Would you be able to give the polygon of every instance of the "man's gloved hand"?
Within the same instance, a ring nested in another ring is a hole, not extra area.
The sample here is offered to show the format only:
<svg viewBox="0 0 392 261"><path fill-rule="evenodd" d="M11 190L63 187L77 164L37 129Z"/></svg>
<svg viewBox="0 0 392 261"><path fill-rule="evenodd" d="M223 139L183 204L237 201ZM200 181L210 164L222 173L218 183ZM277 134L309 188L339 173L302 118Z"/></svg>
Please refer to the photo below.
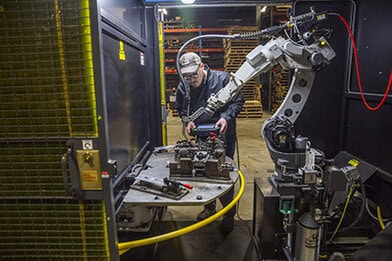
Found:
<svg viewBox="0 0 392 261"><path fill-rule="evenodd" d="M187 126L187 130L188 134L192 135L190 134L192 134L195 127L195 123L191 121L192 122L189 122Z"/></svg>
<svg viewBox="0 0 392 261"><path fill-rule="evenodd" d="M226 119L222 118L220 118L215 124L216 127L220 127L219 133L220 132L222 134L224 134L227 130L227 123Z"/></svg>

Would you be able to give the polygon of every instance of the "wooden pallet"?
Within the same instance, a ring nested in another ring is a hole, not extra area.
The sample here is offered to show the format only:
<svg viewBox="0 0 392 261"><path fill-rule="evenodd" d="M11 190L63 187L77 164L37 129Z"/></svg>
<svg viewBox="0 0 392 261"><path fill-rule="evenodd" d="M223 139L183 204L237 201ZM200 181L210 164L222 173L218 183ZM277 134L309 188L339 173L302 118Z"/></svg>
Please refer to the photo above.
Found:
<svg viewBox="0 0 392 261"><path fill-rule="evenodd" d="M241 33L248 32L253 32L258 30L258 27L256 26L233 26L228 29L229 34Z"/></svg>
<svg viewBox="0 0 392 261"><path fill-rule="evenodd" d="M236 72L244 63L246 59L246 55L254 49L259 43L259 39L252 39L240 40L226 39L223 43L224 48L225 52L224 61L224 65L225 71L230 72ZM255 101L259 97L255 79L251 79L243 86L242 91L245 101ZM234 34L257 31L259 29L255 26L235 26L228 29L229 34ZM250 106L251 105L247 104L243 106L247 111L243 111L240 117L249 117L252 115L256 117L261 117L261 109L252 111Z"/></svg>
<svg viewBox="0 0 392 261"><path fill-rule="evenodd" d="M245 103L240 114L236 117L241 118L261 118L263 114L262 109L261 102L256 100L247 100L249 101L245 101Z"/></svg>
<svg viewBox="0 0 392 261"><path fill-rule="evenodd" d="M178 112L175 107L176 106L171 106L171 104L169 103L167 103L166 108L167 106L168 114L173 117L177 117L179 116Z"/></svg>
<svg viewBox="0 0 392 261"><path fill-rule="evenodd" d="M288 78L289 72L288 70L284 70L278 66L274 69L273 76L273 84L272 82L273 87L272 96L272 100L271 111L274 113L280 106L288 92L288 85L289 81Z"/></svg>

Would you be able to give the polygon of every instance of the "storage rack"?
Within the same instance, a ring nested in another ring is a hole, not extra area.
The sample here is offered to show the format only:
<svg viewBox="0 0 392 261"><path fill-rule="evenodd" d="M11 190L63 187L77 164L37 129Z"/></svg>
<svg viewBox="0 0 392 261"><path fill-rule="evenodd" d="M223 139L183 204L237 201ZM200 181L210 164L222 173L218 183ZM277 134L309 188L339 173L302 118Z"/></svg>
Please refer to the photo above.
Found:
<svg viewBox="0 0 392 261"><path fill-rule="evenodd" d="M176 55L179 49L186 41L195 36L203 34L212 34L216 33L227 34L250 32L256 31L260 28L256 26L249 26L232 25L238 23L224 23L224 28L219 27L215 28L204 28L195 26L196 23L186 25L183 19L179 17L175 17L164 22L165 43L166 41L165 54L166 58L165 62L166 90L167 103L170 114L177 115L174 107L175 99L175 91L178 84L178 80L175 64ZM191 43L186 51L192 51L200 54L205 62L213 69L224 70L232 73L236 72L245 60L245 56L260 43L259 39L250 39L246 40L221 40L214 42L211 40L200 42ZM272 112L278 108L283 100L286 93L283 89L288 89L288 84L276 78L274 73L270 72L265 74L272 81L264 82L261 86L259 76L247 82L242 90L245 99L245 103L239 117L254 118L258 118L262 117L263 108ZM270 9L270 15L267 15L265 20L261 21L260 25L262 28L281 23L287 22L288 5L274 7ZM282 72L286 79L288 82L288 72ZM267 103L262 105L261 89L263 89L263 102ZM282 90L275 91L276 87ZM218 24L223 26L223 22ZM268 97L267 101L265 96Z"/></svg>
<svg viewBox="0 0 392 261"><path fill-rule="evenodd" d="M285 70L279 66L272 71L273 78L272 87L272 110L271 108L272 113L275 113L284 99L287 94L289 86L289 70Z"/></svg>
<svg viewBox="0 0 392 261"><path fill-rule="evenodd" d="M224 67L227 72L236 72L246 60L246 55L254 49L259 43L259 39L250 39L242 40L228 39L224 41L225 56L224 57ZM255 78L250 80L246 83L242 89L242 93L245 99L245 103L241 112L237 117L246 118L261 118L263 114L262 111L261 100L258 80ZM228 29L228 34L234 34L257 31L259 29L255 26L235 26Z"/></svg>

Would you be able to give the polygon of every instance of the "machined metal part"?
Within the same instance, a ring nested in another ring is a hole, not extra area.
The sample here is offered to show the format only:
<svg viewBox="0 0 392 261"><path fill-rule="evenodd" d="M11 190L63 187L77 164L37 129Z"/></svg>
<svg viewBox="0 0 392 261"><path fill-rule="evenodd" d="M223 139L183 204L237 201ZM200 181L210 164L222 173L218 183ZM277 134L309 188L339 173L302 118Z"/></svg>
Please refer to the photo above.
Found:
<svg viewBox="0 0 392 261"><path fill-rule="evenodd" d="M314 169L310 168L303 167L298 170L298 174L303 177L303 183L306 184L316 184L318 180L317 178L318 176L318 171Z"/></svg>
<svg viewBox="0 0 392 261"><path fill-rule="evenodd" d="M192 121L194 121L198 118L204 113L206 112L209 113L211 112L205 110L207 109L203 107L201 107L195 111L192 115L188 116L182 116L182 121L186 123L188 123Z"/></svg>
<svg viewBox="0 0 392 261"><path fill-rule="evenodd" d="M195 177L201 177L213 179L217 179L230 180L230 172L234 170L234 165L230 162L226 161L225 150L223 142L217 138L208 137L204 140L200 140L194 144L189 141L185 141L177 144L177 147L174 149L175 153L174 161L169 161L170 177L184 177L188 178Z"/></svg>
<svg viewBox="0 0 392 261"><path fill-rule="evenodd" d="M182 183L171 179L165 178L162 179L157 177L144 176L140 176L136 178L136 180L130 187L130 188L164 197L166 197L177 200L181 199L185 195L190 191L184 187Z"/></svg>
<svg viewBox="0 0 392 261"><path fill-rule="evenodd" d="M180 188L174 189L172 189L166 186L157 185L156 183L144 181L137 181L137 182L131 185L130 188L133 189L152 194L163 197L166 197L171 199L178 200L180 199L189 192L187 189Z"/></svg>

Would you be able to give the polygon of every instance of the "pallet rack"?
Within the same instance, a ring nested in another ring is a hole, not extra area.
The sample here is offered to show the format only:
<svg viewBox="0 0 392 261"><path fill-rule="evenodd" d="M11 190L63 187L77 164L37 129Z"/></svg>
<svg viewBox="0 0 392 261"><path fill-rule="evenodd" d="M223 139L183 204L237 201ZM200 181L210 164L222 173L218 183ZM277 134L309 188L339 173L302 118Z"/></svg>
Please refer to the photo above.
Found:
<svg viewBox="0 0 392 261"><path fill-rule="evenodd" d="M271 108L272 113L275 113L283 101L285 97L287 94L289 86L289 70L284 70L279 66L272 71L273 76L272 89L272 110Z"/></svg>
<svg viewBox="0 0 392 261"><path fill-rule="evenodd" d="M225 56L224 67L227 72L236 72L246 60L246 55L254 49L259 44L259 40L257 39L237 40L229 39L224 41ZM242 93L245 99L245 103L241 112L238 116L242 118L261 118L263 114L260 100L261 100L258 81L255 79L251 79L246 83L242 89ZM237 26L229 28L228 33L231 34L235 34L247 32L252 32L257 31L258 28L255 26Z"/></svg>

